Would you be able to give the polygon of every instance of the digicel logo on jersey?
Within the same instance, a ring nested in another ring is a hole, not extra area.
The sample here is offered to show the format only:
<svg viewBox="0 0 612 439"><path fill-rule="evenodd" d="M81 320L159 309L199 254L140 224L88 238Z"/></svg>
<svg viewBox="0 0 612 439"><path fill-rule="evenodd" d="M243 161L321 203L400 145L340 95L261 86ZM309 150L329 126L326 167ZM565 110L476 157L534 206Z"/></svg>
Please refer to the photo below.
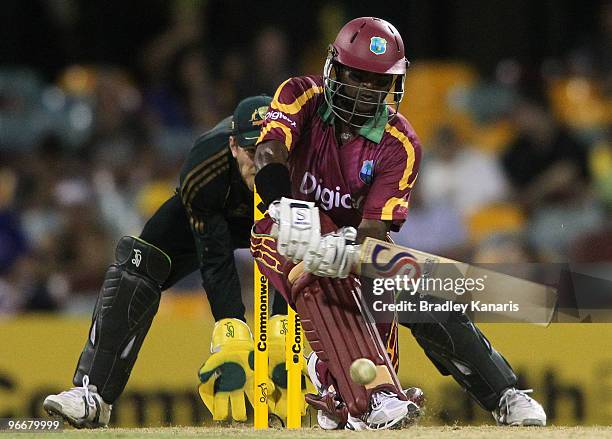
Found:
<svg viewBox="0 0 612 439"><path fill-rule="evenodd" d="M299 189L302 194L307 195L314 193L315 201L320 201L320 206L325 210L330 210L335 207L341 207L349 209L352 207L350 194L340 194L340 186L336 186L334 190L323 187L320 184L322 180L317 181L317 178L309 172L305 172Z"/></svg>

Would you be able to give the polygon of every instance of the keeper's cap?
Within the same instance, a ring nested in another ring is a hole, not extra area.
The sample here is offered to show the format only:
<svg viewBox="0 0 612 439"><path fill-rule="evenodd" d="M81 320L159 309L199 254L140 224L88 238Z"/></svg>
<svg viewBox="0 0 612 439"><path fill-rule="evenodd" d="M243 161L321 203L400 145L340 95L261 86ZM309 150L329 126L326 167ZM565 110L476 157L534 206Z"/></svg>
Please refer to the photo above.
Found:
<svg viewBox="0 0 612 439"><path fill-rule="evenodd" d="M260 134L261 128L272 99L269 96L263 95L247 97L238 104L234 112L232 122L232 135L236 137L238 143L241 147L254 145Z"/></svg>

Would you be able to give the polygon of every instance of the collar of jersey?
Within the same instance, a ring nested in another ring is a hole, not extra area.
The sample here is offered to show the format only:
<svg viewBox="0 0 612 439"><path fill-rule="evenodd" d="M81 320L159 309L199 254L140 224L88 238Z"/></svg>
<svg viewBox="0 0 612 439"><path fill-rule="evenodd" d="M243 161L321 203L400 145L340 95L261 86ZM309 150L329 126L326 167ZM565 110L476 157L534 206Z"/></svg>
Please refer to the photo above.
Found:
<svg viewBox="0 0 612 439"><path fill-rule="evenodd" d="M383 105L376 116L372 118L363 126L359 130L359 134L369 140L375 143L380 143L384 134L386 125L388 121L388 113L387 106ZM331 108L325 101L320 107L318 112L323 121L329 124L333 123L335 117Z"/></svg>

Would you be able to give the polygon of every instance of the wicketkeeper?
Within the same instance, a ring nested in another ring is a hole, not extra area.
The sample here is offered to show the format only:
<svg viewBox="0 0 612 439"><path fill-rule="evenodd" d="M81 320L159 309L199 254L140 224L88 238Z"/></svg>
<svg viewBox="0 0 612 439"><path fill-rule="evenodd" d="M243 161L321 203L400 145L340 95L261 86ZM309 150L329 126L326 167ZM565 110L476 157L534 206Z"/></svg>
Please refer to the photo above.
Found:
<svg viewBox="0 0 612 439"><path fill-rule="evenodd" d="M421 157L421 145L410 123L398 111L408 64L401 36L391 24L378 18L362 17L351 21L342 28L330 48L322 76L306 76L287 79L276 91L258 143L255 160L258 171L255 178L258 191L269 209L269 215L257 223L252 238L251 249L261 268L300 316L306 336L314 352L307 363L311 379L320 392L308 399L317 409L321 428L377 429L393 426L412 413L419 401L402 391L393 366L397 359L395 325L374 325L364 316L359 302L360 282L351 272L353 256L364 237L385 239L390 230L398 230L406 218L410 191L416 181ZM541 405L516 388L517 378L509 365L465 315L455 313L450 321L436 321L434 316L423 315L424 323L409 325L413 335L440 372L451 376L486 409L492 411L498 423L516 425L545 425L546 417ZM353 361L364 357L372 360L377 368L377 377L369 386L356 385L350 378L349 369Z"/></svg>
<svg viewBox="0 0 612 439"><path fill-rule="evenodd" d="M192 272L199 269L215 322L211 344L211 355L200 371L200 395L216 421L231 418L240 421L246 420L245 394L252 394L251 379L253 372L249 358L253 349L252 333L245 322L245 312L233 253L235 249L248 247L253 215L254 146L271 99L265 96L254 96L241 101L233 114L199 137L191 150L180 174L180 185L176 194L164 203L148 221L139 237L125 236L117 244L114 263L108 268L93 314L91 326L86 343L77 364L72 389L46 398L43 405L46 411L60 416L76 427L100 428L108 424L113 404L124 390L140 349L159 306L161 293ZM272 307L272 314L281 320L286 312L286 302L277 294ZM283 401L270 398L271 411L285 418ZM270 320L272 338L279 323ZM270 370L285 369L283 365L272 364ZM277 347L284 360L284 345ZM279 398L287 398L283 392L276 392Z"/></svg>

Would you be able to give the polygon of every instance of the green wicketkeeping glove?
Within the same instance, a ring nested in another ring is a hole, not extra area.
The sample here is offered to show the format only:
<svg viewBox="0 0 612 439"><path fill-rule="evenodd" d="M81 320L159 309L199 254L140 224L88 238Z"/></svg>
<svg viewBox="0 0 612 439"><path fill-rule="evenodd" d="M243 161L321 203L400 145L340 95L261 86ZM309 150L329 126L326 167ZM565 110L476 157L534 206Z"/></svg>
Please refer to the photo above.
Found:
<svg viewBox="0 0 612 439"><path fill-rule="evenodd" d="M253 385L253 337L247 324L237 319L222 319L215 324L211 344L211 355L199 370L199 378L201 382L198 389L203 402L212 414L215 421L220 421L229 419L231 404L231 418L236 421L247 421L245 394L252 401Z"/></svg>

